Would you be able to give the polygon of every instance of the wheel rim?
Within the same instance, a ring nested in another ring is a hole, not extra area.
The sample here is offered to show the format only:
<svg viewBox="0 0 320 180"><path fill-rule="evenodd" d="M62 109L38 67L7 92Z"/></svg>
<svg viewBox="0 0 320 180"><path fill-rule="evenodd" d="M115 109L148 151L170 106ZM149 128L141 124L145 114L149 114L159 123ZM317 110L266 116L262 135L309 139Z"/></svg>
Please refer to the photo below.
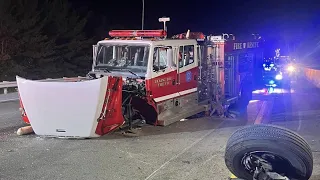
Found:
<svg viewBox="0 0 320 180"><path fill-rule="evenodd" d="M274 153L266 151L254 151L245 154L242 159L241 162L245 171L252 175L253 175L255 170L259 167L263 166L264 169L268 171L276 172L281 175L285 176L290 177L290 174L292 174L292 167L293 167L290 162L285 158L278 155Z"/></svg>

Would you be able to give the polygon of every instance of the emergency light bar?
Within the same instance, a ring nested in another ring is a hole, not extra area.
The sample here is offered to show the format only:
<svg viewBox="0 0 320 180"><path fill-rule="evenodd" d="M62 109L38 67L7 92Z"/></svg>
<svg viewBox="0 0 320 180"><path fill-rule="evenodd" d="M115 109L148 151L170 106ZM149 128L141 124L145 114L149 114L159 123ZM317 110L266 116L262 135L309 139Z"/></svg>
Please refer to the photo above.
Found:
<svg viewBox="0 0 320 180"><path fill-rule="evenodd" d="M113 30L109 32L109 35L112 37L165 37L167 34L168 33L164 30Z"/></svg>
<svg viewBox="0 0 320 180"><path fill-rule="evenodd" d="M172 37L174 39L196 39L198 41L204 41L206 37L205 36L202 32L190 32L189 29L187 33L184 33L178 34Z"/></svg>

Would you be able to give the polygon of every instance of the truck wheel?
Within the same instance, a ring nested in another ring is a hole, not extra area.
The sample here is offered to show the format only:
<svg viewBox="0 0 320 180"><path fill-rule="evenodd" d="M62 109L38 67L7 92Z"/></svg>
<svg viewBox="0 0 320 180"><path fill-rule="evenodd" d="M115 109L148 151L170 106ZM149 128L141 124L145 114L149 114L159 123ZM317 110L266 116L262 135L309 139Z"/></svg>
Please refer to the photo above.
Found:
<svg viewBox="0 0 320 180"><path fill-rule="evenodd" d="M225 154L225 162L228 169L236 176L243 179L253 179L253 173L256 168L256 162L249 161L251 157L257 157L261 160L262 159L273 168L272 172L276 172L288 177L290 179L297 179L306 180L310 178L313 168L313 160L311 148L303 138L290 130L281 127L268 125L251 125L238 130L232 134L227 143Z"/></svg>

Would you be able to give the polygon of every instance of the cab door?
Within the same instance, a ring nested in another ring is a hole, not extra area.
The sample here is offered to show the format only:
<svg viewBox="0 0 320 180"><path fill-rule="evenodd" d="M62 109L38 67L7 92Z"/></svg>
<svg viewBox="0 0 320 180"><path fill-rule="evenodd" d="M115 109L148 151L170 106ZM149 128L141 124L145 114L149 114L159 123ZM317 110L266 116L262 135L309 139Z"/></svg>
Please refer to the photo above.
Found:
<svg viewBox="0 0 320 180"><path fill-rule="evenodd" d="M176 93L177 93L176 82L177 72L175 66L174 68L174 63L172 63L173 59L173 48L170 46L159 46L154 48L153 55L153 69L151 81L151 90L153 99L158 103L158 102L162 102L173 98L177 96Z"/></svg>
<svg viewBox="0 0 320 180"><path fill-rule="evenodd" d="M180 103L178 103L182 113L186 114L186 116L190 114L195 113L194 110L197 110L198 106L198 80L199 70L198 65L196 45L195 44L191 44L189 45L184 45L179 47L179 53L177 71L177 90L179 95L175 100L175 101Z"/></svg>
<svg viewBox="0 0 320 180"><path fill-rule="evenodd" d="M153 71L151 74L151 78L150 82L151 86L150 88L152 97L156 103L158 114L158 125L167 125L180 119L175 116L180 112L179 106L175 106L177 105L175 100L178 96L177 81L177 69L174 56L174 48L167 46L163 47L155 47L153 55Z"/></svg>
<svg viewBox="0 0 320 180"><path fill-rule="evenodd" d="M177 73L178 79L177 84L178 82L178 91L182 96L188 94L192 93L197 92L198 80L198 73L199 73L197 56L196 45L193 44L189 45L179 46L179 61Z"/></svg>

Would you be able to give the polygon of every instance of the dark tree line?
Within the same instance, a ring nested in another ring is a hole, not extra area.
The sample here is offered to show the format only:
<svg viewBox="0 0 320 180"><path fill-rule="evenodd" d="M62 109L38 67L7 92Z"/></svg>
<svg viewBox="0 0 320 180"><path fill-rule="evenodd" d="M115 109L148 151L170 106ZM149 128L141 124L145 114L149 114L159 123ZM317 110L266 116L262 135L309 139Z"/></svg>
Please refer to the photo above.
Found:
<svg viewBox="0 0 320 180"><path fill-rule="evenodd" d="M88 72L91 66L92 58L92 44L96 43L96 39L86 37L85 30L89 14L86 16L80 16L70 5L66 0L0 0L0 80L14 80L16 75L28 78L36 79L45 78L54 78L58 77L83 75Z"/></svg>

